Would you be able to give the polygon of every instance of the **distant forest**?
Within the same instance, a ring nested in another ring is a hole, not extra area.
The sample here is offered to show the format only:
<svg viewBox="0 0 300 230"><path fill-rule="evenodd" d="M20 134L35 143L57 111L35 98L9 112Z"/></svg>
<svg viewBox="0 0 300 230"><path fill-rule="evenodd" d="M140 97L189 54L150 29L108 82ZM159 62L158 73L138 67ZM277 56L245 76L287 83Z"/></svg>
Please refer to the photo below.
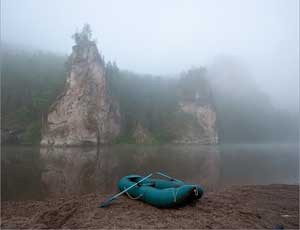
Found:
<svg viewBox="0 0 300 230"><path fill-rule="evenodd" d="M63 89L67 73L67 57L52 53L31 51L15 48L6 44L2 48L1 93L1 139L4 143L4 134L16 137L8 141L25 144L38 144L40 140L42 124L47 115L48 109L51 104ZM120 142L130 143L131 141L128 135L136 124L140 123L150 131L159 143L167 142L171 138L168 125L170 120L176 126L177 120L190 119L178 111L179 91L186 91L184 97L189 97L188 92L193 91L195 86L184 81L185 77L198 77L210 81L209 71L204 68L195 68L183 73L179 77L165 78L161 76L143 75L119 69L115 63L107 62L105 66L110 92L119 102L123 121L123 134L120 138ZM298 139L297 114L291 114L274 108L266 96L255 87L237 92L220 87L216 83L219 76L215 76L212 85L212 96L217 114L217 126L220 143L241 143L275 141L292 141ZM207 90L205 87L199 90Z"/></svg>
<svg viewBox="0 0 300 230"><path fill-rule="evenodd" d="M58 55L51 53L23 50L3 44L2 49L1 88L1 139L6 134L20 140L21 143L38 143L41 136L41 131L42 117L45 116L50 105L63 88L66 76L65 66L66 58L65 56ZM17 140L12 140L13 142Z"/></svg>

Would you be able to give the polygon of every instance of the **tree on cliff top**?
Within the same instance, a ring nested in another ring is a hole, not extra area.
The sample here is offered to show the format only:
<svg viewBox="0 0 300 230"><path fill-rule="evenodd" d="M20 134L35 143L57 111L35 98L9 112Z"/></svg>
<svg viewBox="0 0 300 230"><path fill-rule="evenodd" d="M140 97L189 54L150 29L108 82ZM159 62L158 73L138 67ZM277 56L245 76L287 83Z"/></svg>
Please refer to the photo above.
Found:
<svg viewBox="0 0 300 230"><path fill-rule="evenodd" d="M85 23L82 29L81 32L77 32L72 35L72 37L74 40L77 46L78 45L82 45L90 41L91 41L92 37L92 31L89 24Z"/></svg>

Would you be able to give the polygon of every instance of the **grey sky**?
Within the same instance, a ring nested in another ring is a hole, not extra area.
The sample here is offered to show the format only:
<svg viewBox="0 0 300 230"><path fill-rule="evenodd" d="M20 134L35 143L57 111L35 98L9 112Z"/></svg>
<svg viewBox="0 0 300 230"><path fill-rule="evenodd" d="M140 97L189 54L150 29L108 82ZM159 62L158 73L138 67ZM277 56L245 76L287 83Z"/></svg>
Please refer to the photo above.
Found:
<svg viewBox="0 0 300 230"><path fill-rule="evenodd" d="M299 102L299 0L169 0L153 0L149 1L137 0L118 1L114 0L106 1L94 0L1 0L1 37L5 41L52 51L70 54L72 45L71 34L87 22L91 25L95 37L98 41L98 46L106 60L115 60L120 68L143 73L162 74L166 75L177 73L192 66L204 65L209 67L217 55L230 55L244 63L259 85L272 96L274 103L282 106L295 108Z"/></svg>

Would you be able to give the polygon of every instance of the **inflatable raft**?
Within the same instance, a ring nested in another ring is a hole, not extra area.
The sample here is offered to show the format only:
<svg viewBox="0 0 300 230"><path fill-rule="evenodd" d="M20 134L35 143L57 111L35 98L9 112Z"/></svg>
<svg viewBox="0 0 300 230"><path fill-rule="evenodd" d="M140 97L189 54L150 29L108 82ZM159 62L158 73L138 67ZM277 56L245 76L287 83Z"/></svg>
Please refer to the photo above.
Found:
<svg viewBox="0 0 300 230"><path fill-rule="evenodd" d="M203 194L203 189L198 185L187 184L182 181L178 180L173 180L153 179L149 178L140 183L139 183L128 191L125 193L132 199L138 199L157 207L162 208L168 208L172 207L181 206L201 198ZM139 175L129 175L122 178L118 183L118 187L120 191L122 191L140 181L143 177Z"/></svg>

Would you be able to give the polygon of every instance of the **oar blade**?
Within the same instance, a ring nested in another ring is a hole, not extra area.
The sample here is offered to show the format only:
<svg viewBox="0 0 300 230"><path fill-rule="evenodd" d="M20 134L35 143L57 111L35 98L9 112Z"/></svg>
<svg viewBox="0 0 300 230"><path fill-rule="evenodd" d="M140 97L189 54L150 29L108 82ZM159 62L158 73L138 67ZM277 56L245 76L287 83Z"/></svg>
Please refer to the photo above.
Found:
<svg viewBox="0 0 300 230"><path fill-rule="evenodd" d="M99 206L101 208L107 207L114 199L112 198L109 199L101 203Z"/></svg>

